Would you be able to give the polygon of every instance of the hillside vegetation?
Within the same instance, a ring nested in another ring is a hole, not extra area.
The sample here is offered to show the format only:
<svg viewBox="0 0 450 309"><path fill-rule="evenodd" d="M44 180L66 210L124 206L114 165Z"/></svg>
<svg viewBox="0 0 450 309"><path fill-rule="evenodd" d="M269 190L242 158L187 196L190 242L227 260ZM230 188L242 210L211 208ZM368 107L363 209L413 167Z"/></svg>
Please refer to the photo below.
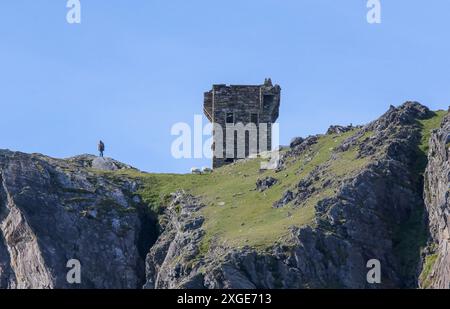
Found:
<svg viewBox="0 0 450 309"><path fill-rule="evenodd" d="M207 250L211 241L226 246L238 247L247 246L263 249L284 238L289 232L289 227L293 226L314 225L315 206L318 202L335 194L337 189L336 185L359 171L370 162L370 157L358 157L359 145L354 146L342 152L337 152L336 148L349 137L356 136L359 143L370 138L373 132L369 131L362 132L362 127L344 133L319 135L317 142L299 156L287 158L284 169L278 172L271 170L259 170L261 158L241 160L233 164L216 169L213 173L200 175L190 174L165 174L143 173L132 169L109 172L113 177L130 177L140 179L143 185L139 192L145 202L150 205L154 211L160 212L167 203L171 193L181 190L199 197L206 206L202 211L205 221L204 227L206 234L204 241L204 250ZM295 188L298 183L320 167L322 171L321 177L314 180L315 193L296 206L291 202L286 207L278 208L271 207L283 194L286 190ZM432 130L438 127L446 111L437 111L433 117L419 121L423 130L420 150L425 153L428 148L427 142ZM256 180L271 176L279 180L275 185L263 192L256 191ZM335 185L324 187L324 182L340 179ZM285 154L288 150L281 150L281 157Z"/></svg>

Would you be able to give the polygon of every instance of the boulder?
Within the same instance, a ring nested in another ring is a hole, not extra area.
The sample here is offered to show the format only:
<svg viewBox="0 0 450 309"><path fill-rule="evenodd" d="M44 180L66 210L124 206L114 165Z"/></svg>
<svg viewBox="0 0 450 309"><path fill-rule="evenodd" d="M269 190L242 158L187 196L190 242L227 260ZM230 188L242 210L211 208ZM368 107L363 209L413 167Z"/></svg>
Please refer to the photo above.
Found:
<svg viewBox="0 0 450 309"><path fill-rule="evenodd" d="M256 189L261 192L265 191L266 190L276 184L278 181L277 179L269 176L269 177L264 178L262 179L258 179L256 185Z"/></svg>

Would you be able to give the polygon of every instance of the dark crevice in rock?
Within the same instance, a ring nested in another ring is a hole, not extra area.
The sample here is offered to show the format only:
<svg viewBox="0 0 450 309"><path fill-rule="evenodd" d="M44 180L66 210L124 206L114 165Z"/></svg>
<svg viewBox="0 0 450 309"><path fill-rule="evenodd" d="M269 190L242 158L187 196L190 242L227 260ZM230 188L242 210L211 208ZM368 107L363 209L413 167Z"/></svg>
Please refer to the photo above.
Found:
<svg viewBox="0 0 450 309"><path fill-rule="evenodd" d="M150 249L159 237L160 233L160 227L159 227L157 215L156 215L146 207L139 207L138 212L141 223L141 228L137 240L137 245L139 254L143 261L145 261L146 256Z"/></svg>
<svg viewBox="0 0 450 309"><path fill-rule="evenodd" d="M146 206L138 208L138 215L140 222L140 229L138 232L136 243L137 250L140 258L140 261L136 272L139 278L139 282L136 288L140 288L144 285L146 281L145 268L145 264L146 256L154 244L157 240L159 236L159 227L157 217L153 212L151 212Z"/></svg>

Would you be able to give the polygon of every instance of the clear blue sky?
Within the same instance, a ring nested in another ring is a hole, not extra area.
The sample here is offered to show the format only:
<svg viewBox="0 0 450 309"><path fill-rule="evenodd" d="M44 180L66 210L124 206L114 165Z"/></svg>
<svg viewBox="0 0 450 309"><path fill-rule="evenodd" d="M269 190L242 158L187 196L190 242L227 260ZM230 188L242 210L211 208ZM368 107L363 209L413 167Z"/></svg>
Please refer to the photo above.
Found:
<svg viewBox="0 0 450 309"><path fill-rule="evenodd" d="M0 7L0 147L27 152L38 152L57 157L67 157L83 153L96 153L97 139L104 139L107 147L107 155L147 171L166 172L186 172L193 166L208 165L208 160L176 160L171 157L170 147L174 137L170 135L170 127L178 121L193 123L193 115L202 113L203 94L213 83L258 84L269 76L282 87L282 100L279 119L282 145L288 143L292 137L324 132L330 124L366 123L382 114L391 104L398 105L407 100L417 100L433 109L446 108L450 105L450 0L382 0L382 24L373 26L366 22L366 0L226 0L116 0L104 1L82 0L82 24L73 26L66 22L66 0L1 0Z"/></svg>

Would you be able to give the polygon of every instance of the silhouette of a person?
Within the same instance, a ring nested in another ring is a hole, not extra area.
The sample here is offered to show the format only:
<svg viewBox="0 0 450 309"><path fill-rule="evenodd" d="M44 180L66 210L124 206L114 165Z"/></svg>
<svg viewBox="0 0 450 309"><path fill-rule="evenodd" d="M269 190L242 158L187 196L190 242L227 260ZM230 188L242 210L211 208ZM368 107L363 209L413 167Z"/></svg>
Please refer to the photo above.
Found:
<svg viewBox="0 0 450 309"><path fill-rule="evenodd" d="M100 140L98 144L98 150L101 158L102 156L103 158L103 153L105 149L105 147L104 143Z"/></svg>

